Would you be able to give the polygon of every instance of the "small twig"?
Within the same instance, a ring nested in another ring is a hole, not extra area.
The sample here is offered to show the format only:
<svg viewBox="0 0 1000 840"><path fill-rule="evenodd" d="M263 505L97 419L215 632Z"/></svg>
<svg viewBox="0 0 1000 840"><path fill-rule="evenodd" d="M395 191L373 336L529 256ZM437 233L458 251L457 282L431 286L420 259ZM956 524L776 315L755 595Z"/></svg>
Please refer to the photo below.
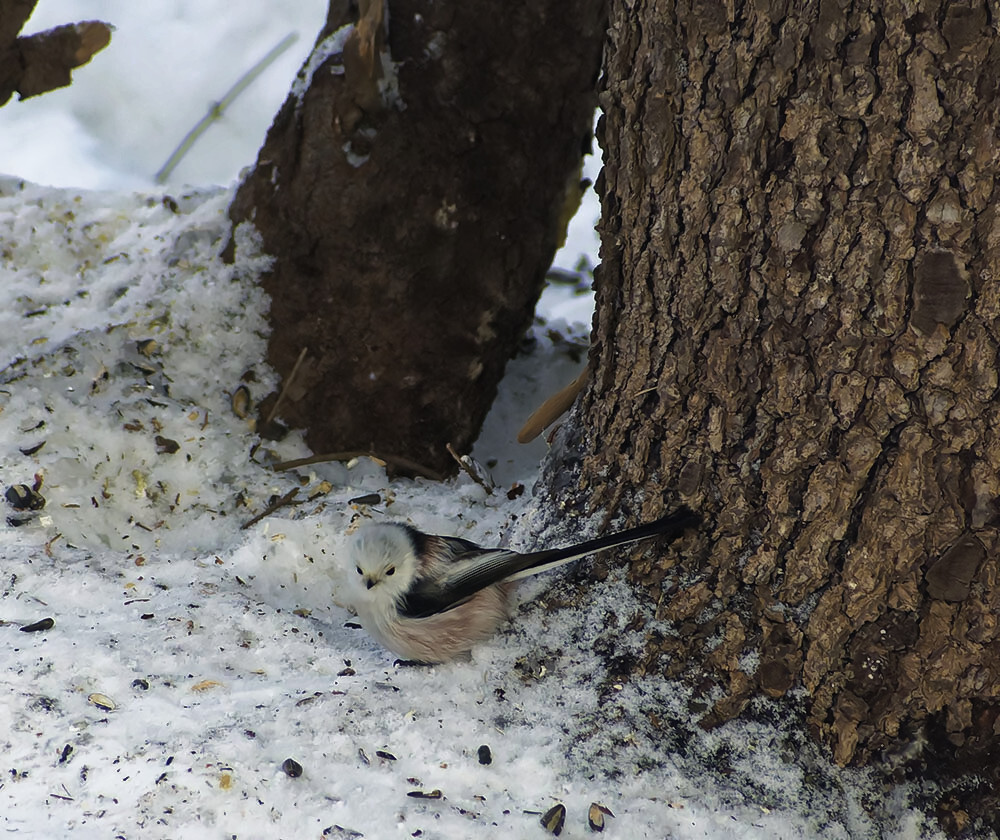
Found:
<svg viewBox="0 0 1000 840"><path fill-rule="evenodd" d="M241 530L248 529L267 516L273 513L280 508L293 504L293 500L299 491L299 488L294 488L270 505L262 512L249 520L241 526Z"/></svg>
<svg viewBox="0 0 1000 840"><path fill-rule="evenodd" d="M298 34L294 32L288 35L240 78L218 102L212 103L207 113L187 134L155 176L156 183L162 184L197 140L207 129L212 122L221 118L226 108L287 49L298 39Z"/></svg>
<svg viewBox="0 0 1000 840"><path fill-rule="evenodd" d="M66 801L74 801L73 797L70 793L65 784L61 785L65 795L50 793L49 796L58 799ZM62 764L66 759L68 755L72 750L71 746L67 745L63 752L63 757L59 760Z"/></svg>
<svg viewBox="0 0 1000 840"><path fill-rule="evenodd" d="M303 362L309 348L303 347L292 370L287 378L279 395L265 421L265 425L270 425L276 416L279 408L298 372L300 367Z"/></svg>
<svg viewBox="0 0 1000 840"><path fill-rule="evenodd" d="M367 457L375 459L399 468L404 469L437 481L444 481L444 476L436 471L410 459L400 456L387 455L369 451L344 451L310 456L305 458L276 463L271 467L278 471L283 471L313 464L334 461L348 461L354 458Z"/></svg>
<svg viewBox="0 0 1000 840"><path fill-rule="evenodd" d="M52 551L53 545L56 541L62 537L62 533L58 533L45 543L44 549L47 556L52 559L55 559Z"/></svg>
<svg viewBox="0 0 1000 840"><path fill-rule="evenodd" d="M467 456L459 456L453 446L448 442L445 447L460 467L466 473L490 495L493 493L493 488L486 481L484 477L477 472L474 468L472 459Z"/></svg>
<svg viewBox="0 0 1000 840"><path fill-rule="evenodd" d="M546 400L529 418L517 436L518 443L525 444L537 438L545 428L550 425L572 406L574 401L587 382L590 366L586 366L574 381Z"/></svg>

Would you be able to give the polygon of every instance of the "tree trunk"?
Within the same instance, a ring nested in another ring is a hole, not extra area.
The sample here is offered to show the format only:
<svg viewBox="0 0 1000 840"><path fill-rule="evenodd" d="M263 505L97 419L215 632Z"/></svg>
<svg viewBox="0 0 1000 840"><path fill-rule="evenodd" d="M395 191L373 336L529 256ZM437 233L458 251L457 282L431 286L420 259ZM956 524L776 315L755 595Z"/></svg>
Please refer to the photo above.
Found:
<svg viewBox="0 0 1000 840"><path fill-rule="evenodd" d="M993 16L981 3L882 4L868 1L750 4L652 0L646 4L611 3L611 43L603 89L602 247L591 383L580 405L581 489L590 506L647 519L682 500L703 511L711 525L681 553L633 566L635 579L680 632L668 638L651 633L639 671L670 675L711 673L725 694L703 721L709 726L736 716L756 691L776 698L804 687L811 729L843 764L908 757L948 774L982 773L980 797L940 806L956 829L974 812L996 818L1000 717L1000 589L997 562L1000 487L1000 404L997 400L1000 230L996 195L1000 46Z"/></svg>
<svg viewBox="0 0 1000 840"><path fill-rule="evenodd" d="M277 115L253 171L240 186L230 211L234 223L251 219L276 263L264 283L272 297L269 361L282 374L284 391L277 413L289 424L304 427L314 451L366 450L405 457L441 473L455 468L445 444L464 450L475 440L505 366L529 322L556 246L563 196L589 138L605 23L604 0L547 0L526 4L394 0L385 11L380 0L361 3L361 18L352 29L340 29L355 16L347 3L333 1L327 25L295 91ZM274 408L274 394L261 411L265 416Z"/></svg>

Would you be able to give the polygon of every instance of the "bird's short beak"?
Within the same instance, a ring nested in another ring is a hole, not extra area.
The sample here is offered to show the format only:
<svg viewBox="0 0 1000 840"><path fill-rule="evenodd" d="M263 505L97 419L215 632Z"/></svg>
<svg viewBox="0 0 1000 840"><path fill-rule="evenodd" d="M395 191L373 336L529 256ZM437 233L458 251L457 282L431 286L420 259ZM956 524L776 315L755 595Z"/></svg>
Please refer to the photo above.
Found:
<svg viewBox="0 0 1000 840"><path fill-rule="evenodd" d="M371 589L375 585L376 581L371 578L366 576L365 579L367 589Z"/></svg>

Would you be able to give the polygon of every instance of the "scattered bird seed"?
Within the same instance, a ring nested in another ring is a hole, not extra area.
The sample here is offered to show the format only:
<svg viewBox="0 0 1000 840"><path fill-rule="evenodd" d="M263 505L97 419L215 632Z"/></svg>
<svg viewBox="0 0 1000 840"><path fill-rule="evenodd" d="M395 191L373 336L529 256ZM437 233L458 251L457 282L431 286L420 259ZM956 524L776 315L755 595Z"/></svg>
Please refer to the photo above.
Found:
<svg viewBox="0 0 1000 840"><path fill-rule="evenodd" d="M430 791L424 791L416 790L407 792L407 797L422 799L440 799L444 797L440 789L435 789Z"/></svg>
<svg viewBox="0 0 1000 840"><path fill-rule="evenodd" d="M371 493L349 499L348 504L377 505L381 503L381 496L377 493Z"/></svg>
<svg viewBox="0 0 1000 840"><path fill-rule="evenodd" d="M492 755L490 747L484 744L478 748L478 760L481 765L490 765L492 762Z"/></svg>
<svg viewBox="0 0 1000 840"><path fill-rule="evenodd" d="M46 501L43 496L31 487L25 484L18 484L8 487L5 493L5 497L10 506L17 510L30 510L34 511L44 508Z"/></svg>
<svg viewBox="0 0 1000 840"><path fill-rule="evenodd" d="M363 833L335 824L324 829L322 833L323 837L350 838L359 838L364 837Z"/></svg>
<svg viewBox="0 0 1000 840"><path fill-rule="evenodd" d="M145 377L150 377L160 372L157 367L146 363L141 360L130 360L129 363L133 368ZM109 372L104 371L100 378L106 380L109 378Z"/></svg>
<svg viewBox="0 0 1000 840"><path fill-rule="evenodd" d="M145 691L149 689L149 684L147 680L143 679L136 679L132 681L131 686L133 689L138 690Z"/></svg>
<svg viewBox="0 0 1000 840"><path fill-rule="evenodd" d="M395 761L397 760L397 757L391 753L383 750L376 750L376 756L386 760Z"/></svg>
<svg viewBox="0 0 1000 840"><path fill-rule="evenodd" d="M87 698L90 703L106 711L114 711L117 707L114 701L105 695L98 693L92 693Z"/></svg>
<svg viewBox="0 0 1000 840"><path fill-rule="evenodd" d="M180 448L180 444L176 441L157 434L154 438L157 454L175 454Z"/></svg>
<svg viewBox="0 0 1000 840"><path fill-rule="evenodd" d="M303 772L303 768L298 762L291 758L287 758L281 765L281 769L291 778L297 778L301 776Z"/></svg>
<svg viewBox="0 0 1000 840"><path fill-rule="evenodd" d="M560 835L564 826L566 814L566 809L564 805L560 803L554 806L545 813L541 818L540 823L549 832L556 836Z"/></svg>
<svg viewBox="0 0 1000 840"><path fill-rule="evenodd" d="M21 632L37 632L51 629L54 625L54 619L50 617L47 617L30 624L22 626L19 628Z"/></svg>
<svg viewBox="0 0 1000 840"><path fill-rule="evenodd" d="M329 481L323 480L316 486L314 490L310 492L309 500L312 501L325 495L331 492L334 486Z"/></svg>
<svg viewBox="0 0 1000 840"><path fill-rule="evenodd" d="M591 829L596 832L603 832L605 825L605 815L612 817L615 815L604 805L595 802L590 805L588 813L588 822Z"/></svg>
<svg viewBox="0 0 1000 840"><path fill-rule="evenodd" d="M245 419L249 416L251 409L251 397L250 392L246 385L241 385L236 388L231 397L231 406L235 415L241 419Z"/></svg>
<svg viewBox="0 0 1000 840"><path fill-rule="evenodd" d="M47 712L57 711L59 708L58 700L42 695L40 695L33 698L28 705L28 709Z"/></svg>

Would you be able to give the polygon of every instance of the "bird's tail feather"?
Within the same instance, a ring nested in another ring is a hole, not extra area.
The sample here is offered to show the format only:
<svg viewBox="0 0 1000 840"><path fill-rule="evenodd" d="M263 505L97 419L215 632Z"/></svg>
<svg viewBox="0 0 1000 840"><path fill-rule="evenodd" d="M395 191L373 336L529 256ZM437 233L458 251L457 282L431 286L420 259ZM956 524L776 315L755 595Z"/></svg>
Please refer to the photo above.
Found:
<svg viewBox="0 0 1000 840"><path fill-rule="evenodd" d="M672 538L679 536L686 530L700 523L701 515L687 508L683 507L659 519L624 531L592 539L575 545L525 554L522 559L523 565L521 569L505 577L506 581L513 581L544 572L594 553L611 548L658 536L664 536Z"/></svg>
<svg viewBox="0 0 1000 840"><path fill-rule="evenodd" d="M505 549L489 551L473 551L466 562L460 554L456 559L453 568L441 577L432 577L412 587L399 609L409 617L420 618L436 614L456 606L482 589L493 584L512 581L548 570L599 551L657 536L675 537L700 522L701 516L686 508L682 508L658 520L615 534L608 535L567 547L523 554Z"/></svg>

